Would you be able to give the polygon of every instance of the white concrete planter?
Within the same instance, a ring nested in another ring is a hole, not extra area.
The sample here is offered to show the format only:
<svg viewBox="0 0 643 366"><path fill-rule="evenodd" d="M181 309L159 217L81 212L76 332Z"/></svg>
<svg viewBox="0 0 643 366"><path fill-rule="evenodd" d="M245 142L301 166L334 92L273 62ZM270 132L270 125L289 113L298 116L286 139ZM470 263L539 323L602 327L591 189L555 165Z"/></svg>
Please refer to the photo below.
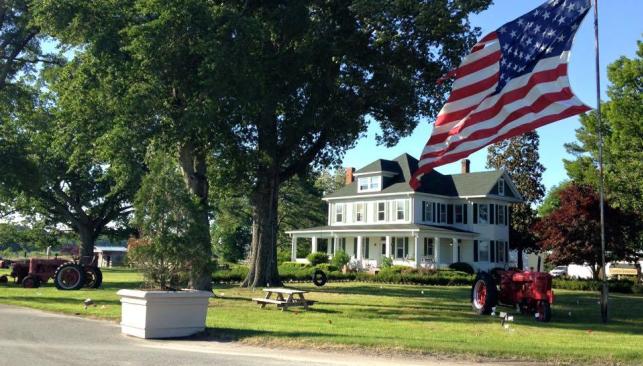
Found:
<svg viewBox="0 0 643 366"><path fill-rule="evenodd" d="M123 289L116 293L121 297L122 309L121 331L125 334L141 338L169 338L189 336L204 330L208 306L208 300L213 294L205 291L187 290L174 292L170 291L148 291Z"/></svg>

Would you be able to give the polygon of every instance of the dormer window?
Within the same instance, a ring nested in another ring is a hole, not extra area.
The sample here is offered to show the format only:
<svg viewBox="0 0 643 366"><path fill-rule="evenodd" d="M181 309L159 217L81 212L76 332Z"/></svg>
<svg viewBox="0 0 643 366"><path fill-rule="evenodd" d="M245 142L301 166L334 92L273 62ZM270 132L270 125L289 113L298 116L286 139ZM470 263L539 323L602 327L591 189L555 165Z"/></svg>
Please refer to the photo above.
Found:
<svg viewBox="0 0 643 366"><path fill-rule="evenodd" d="M505 194L505 183L504 179L500 179L498 182L498 193L500 196L504 196Z"/></svg>
<svg viewBox="0 0 643 366"><path fill-rule="evenodd" d="M381 190L382 182L382 176L373 176L371 177L362 177L358 178L358 193L367 192L376 192Z"/></svg>

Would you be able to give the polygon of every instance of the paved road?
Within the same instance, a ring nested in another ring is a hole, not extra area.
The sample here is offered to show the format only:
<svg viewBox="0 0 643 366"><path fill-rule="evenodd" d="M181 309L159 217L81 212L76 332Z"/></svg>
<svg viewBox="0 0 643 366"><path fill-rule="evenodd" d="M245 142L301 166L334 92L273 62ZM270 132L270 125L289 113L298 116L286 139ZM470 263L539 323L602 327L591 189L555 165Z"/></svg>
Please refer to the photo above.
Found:
<svg viewBox="0 0 643 366"><path fill-rule="evenodd" d="M0 364L15 366L76 366L130 365L143 366L215 365L219 366L236 365L286 366L293 365L340 365L353 366L366 365L370 366L403 364L404 365L468 365L468 363L433 359L394 359L369 357L362 355L295 350L272 349L246 346L235 343L225 343L191 340L187 341L173 340L168 341L154 340L142 340L121 335L119 326L113 323L47 313L34 310L0 305Z"/></svg>

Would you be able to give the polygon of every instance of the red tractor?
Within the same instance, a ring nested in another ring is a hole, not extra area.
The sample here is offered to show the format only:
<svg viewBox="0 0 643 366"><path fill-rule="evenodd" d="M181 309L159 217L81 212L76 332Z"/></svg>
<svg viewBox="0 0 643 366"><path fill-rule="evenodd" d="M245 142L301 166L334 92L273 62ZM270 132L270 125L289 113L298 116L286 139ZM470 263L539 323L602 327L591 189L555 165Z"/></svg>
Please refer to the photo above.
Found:
<svg viewBox="0 0 643 366"><path fill-rule="evenodd" d="M102 283L102 273L92 260L90 264L83 264L78 261L71 261L64 259L44 259L32 258L28 260L14 261L11 266L12 270L10 276L14 278L15 282L26 288L36 288L53 277L55 286L60 290L77 290L83 287L98 288ZM0 281L5 283L9 281L6 276L1 276Z"/></svg>
<svg viewBox="0 0 643 366"><path fill-rule="evenodd" d="M495 306L500 304L518 308L522 314L535 314L537 321L548 322L551 318L551 305L554 299L552 288L552 276L547 273L515 270L496 270L491 273L480 272L477 276L472 287L471 294L472 308L479 314L490 314Z"/></svg>

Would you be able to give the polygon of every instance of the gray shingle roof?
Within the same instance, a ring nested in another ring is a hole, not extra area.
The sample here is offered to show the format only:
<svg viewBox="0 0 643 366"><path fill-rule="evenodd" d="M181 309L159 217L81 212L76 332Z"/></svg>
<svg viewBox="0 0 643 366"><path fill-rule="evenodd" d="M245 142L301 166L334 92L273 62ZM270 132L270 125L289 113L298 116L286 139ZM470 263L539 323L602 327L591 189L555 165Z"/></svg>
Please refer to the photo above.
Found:
<svg viewBox="0 0 643 366"><path fill-rule="evenodd" d="M498 170L463 174L444 175L434 170L421 178L421 187L416 191L420 192L451 197L466 196L486 195L493 191L498 180L504 173ZM379 193L383 194L392 193L409 193L414 192L409 184L412 174L418 169L418 160L407 154L403 154L392 160L379 159L356 171L356 173L363 173L379 171L386 171L398 173L393 177L385 179L383 188ZM357 190L357 180L352 183L325 197L338 198L358 195ZM511 190L507 187L508 196L513 197Z"/></svg>

